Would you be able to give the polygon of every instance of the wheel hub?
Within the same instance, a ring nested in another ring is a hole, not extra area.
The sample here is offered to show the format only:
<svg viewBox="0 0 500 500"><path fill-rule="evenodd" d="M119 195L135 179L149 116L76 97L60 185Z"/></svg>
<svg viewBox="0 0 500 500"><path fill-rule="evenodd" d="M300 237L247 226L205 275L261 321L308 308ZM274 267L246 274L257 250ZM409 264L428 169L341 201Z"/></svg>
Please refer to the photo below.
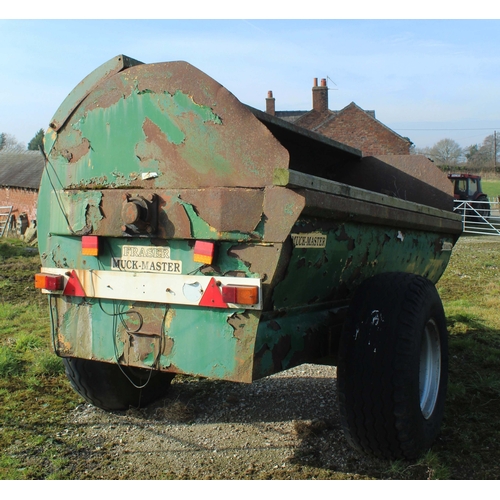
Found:
<svg viewBox="0 0 500 500"><path fill-rule="evenodd" d="M425 419L429 419L434 410L438 396L441 374L441 350L438 327L432 318L426 325L423 335L420 356L419 388L420 390L420 408Z"/></svg>

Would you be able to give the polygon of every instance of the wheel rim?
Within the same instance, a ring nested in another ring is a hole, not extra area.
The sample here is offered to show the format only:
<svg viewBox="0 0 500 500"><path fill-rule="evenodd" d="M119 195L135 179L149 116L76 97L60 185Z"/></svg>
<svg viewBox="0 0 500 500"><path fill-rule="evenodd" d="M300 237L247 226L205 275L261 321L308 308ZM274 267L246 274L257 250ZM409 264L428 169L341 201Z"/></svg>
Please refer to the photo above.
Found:
<svg viewBox="0 0 500 500"><path fill-rule="evenodd" d="M438 396L441 371L441 353L439 333L437 326L434 320L430 320L426 326L423 335L420 356L419 388L420 390L420 405L421 411L425 419L429 419L434 410Z"/></svg>

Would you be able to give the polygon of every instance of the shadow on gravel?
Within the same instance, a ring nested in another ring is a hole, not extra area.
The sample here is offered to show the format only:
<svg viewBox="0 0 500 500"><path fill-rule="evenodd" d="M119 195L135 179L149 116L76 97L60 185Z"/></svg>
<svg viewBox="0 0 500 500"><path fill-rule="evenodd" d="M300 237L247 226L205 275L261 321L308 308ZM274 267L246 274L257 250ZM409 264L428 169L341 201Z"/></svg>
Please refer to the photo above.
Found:
<svg viewBox="0 0 500 500"><path fill-rule="evenodd" d="M126 461L136 471L150 463L168 463L169 467L163 473L175 478L206 479L306 479L310 478L341 479L364 476L369 478L382 477L389 466L387 462L371 459L351 449L344 438L337 410L335 368L304 365L247 385L234 383L178 377L166 398L142 410L132 409L126 412L107 413L84 404L74 412L75 422L80 432L98 448L108 450L108 460ZM146 474L153 474L151 465Z"/></svg>
<svg viewBox="0 0 500 500"><path fill-rule="evenodd" d="M174 402L184 403L189 414L193 415L196 419L205 423L230 422L236 423L288 421L298 419L303 420L320 418L337 419L337 403L336 380L333 376L335 372L332 368L318 369L332 371L332 377L301 376L299 367L292 376L281 375L266 378L251 384L243 384L206 380L182 380L172 384L171 390L166 398L158 403L166 409ZM146 413L153 411L158 404L147 409Z"/></svg>

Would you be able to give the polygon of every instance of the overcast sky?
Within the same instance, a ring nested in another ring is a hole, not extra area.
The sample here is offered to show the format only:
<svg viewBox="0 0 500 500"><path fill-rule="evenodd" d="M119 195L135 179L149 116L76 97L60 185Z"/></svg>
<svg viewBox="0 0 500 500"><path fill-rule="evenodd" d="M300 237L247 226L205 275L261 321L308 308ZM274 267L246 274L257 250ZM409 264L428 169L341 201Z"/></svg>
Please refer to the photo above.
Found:
<svg viewBox="0 0 500 500"><path fill-rule="evenodd" d="M107 20L0 19L0 46L2 50L0 89L0 131L12 134L26 144L40 128L46 128L51 118L67 94L91 71L114 56L124 54L146 63L185 60L202 70L227 88L242 102L263 110L268 89L273 91L277 110L311 110L311 89L314 78L328 78L330 109L338 110L354 102L363 109L374 110L379 120L420 147L431 146L443 138L453 138L463 147L477 143L500 128L500 20L356 20L336 19L322 20L288 19L215 20L203 19L171 20Z"/></svg>

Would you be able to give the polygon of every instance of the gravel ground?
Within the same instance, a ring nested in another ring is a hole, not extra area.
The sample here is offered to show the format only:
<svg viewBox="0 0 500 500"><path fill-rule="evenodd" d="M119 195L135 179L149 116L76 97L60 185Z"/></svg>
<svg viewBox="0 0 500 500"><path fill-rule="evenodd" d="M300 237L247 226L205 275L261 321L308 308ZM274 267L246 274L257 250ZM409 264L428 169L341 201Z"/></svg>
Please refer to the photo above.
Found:
<svg viewBox="0 0 500 500"><path fill-rule="evenodd" d="M168 397L145 409L108 413L87 404L80 405L71 414L67 429L62 430L59 437L75 439L80 442L75 473L79 478L100 479L332 479L336 478L349 479L373 477L373 471L387 469L388 464L368 458L352 450L346 442L341 429L336 400L336 368L313 365L302 365L248 385L181 377L175 378Z"/></svg>

